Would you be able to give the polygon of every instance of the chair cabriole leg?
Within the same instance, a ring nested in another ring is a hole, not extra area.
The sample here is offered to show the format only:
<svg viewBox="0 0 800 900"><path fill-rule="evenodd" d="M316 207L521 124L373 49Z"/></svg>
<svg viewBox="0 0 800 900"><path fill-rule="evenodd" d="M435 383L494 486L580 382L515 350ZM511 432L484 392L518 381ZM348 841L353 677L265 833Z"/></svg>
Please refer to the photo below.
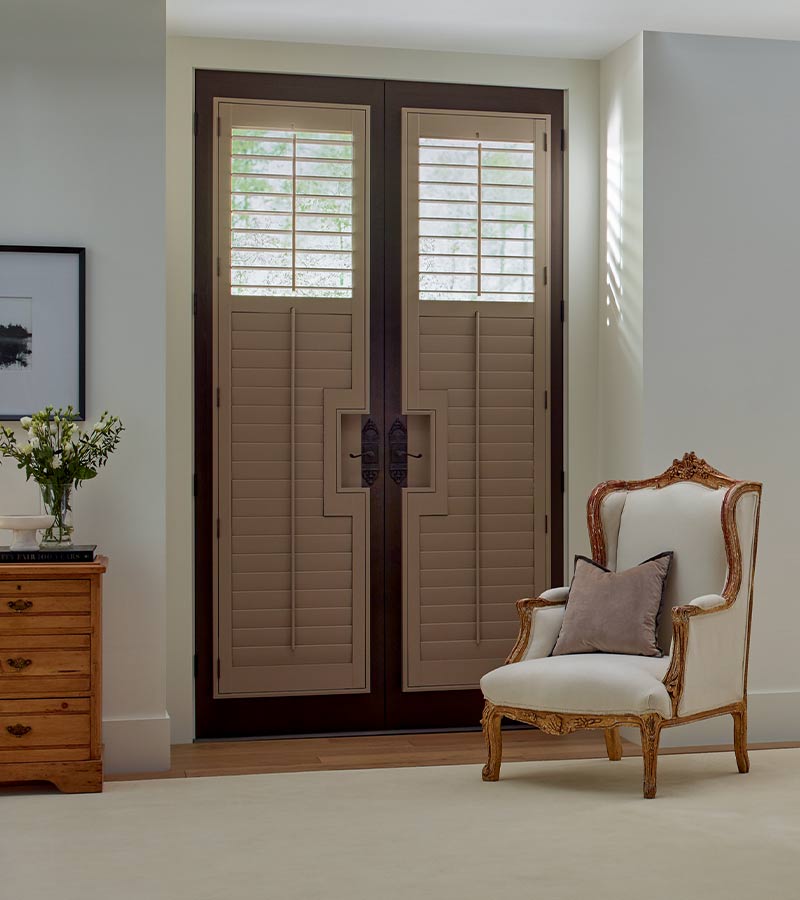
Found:
<svg viewBox="0 0 800 900"><path fill-rule="evenodd" d="M641 718L640 726L644 767L643 793L645 799L652 799L656 797L657 781L657 764L660 735L663 719L657 714L647 714Z"/></svg>
<svg viewBox="0 0 800 900"><path fill-rule="evenodd" d="M484 781L498 781L502 755L502 734L501 730L502 716L488 700L485 704L482 720L483 732L487 743L488 759L482 770L482 777Z"/></svg>
<svg viewBox="0 0 800 900"><path fill-rule="evenodd" d="M612 761L617 761L622 759L623 752L621 739L618 726L605 728L605 740L608 758Z"/></svg>
<svg viewBox="0 0 800 900"><path fill-rule="evenodd" d="M749 772L750 767L747 746L747 709L745 701L740 708L732 713L734 725L734 746L738 769L739 772L743 774Z"/></svg>

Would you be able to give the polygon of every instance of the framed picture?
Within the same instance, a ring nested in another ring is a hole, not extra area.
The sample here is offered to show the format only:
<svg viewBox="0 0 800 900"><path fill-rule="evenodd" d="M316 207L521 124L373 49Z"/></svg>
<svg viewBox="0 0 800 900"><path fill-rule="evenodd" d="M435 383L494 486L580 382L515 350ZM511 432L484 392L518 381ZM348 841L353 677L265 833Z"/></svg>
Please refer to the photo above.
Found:
<svg viewBox="0 0 800 900"><path fill-rule="evenodd" d="M85 248L12 246L0 245L0 420L17 420L49 405L57 408L72 405L81 419L85 418Z"/></svg>

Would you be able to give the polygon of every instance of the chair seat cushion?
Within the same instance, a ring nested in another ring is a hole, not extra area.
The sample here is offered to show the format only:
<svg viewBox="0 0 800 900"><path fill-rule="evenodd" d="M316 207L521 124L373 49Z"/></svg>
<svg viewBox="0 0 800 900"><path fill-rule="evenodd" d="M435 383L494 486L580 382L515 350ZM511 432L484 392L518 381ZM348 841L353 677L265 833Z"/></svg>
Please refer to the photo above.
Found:
<svg viewBox="0 0 800 900"><path fill-rule="evenodd" d="M481 686L485 698L495 705L518 707L539 711L587 714L637 714L656 712L667 718L671 716L670 698L662 681L669 665L669 658L657 658L627 655L593 653L568 655L528 660L499 667L483 676Z"/></svg>

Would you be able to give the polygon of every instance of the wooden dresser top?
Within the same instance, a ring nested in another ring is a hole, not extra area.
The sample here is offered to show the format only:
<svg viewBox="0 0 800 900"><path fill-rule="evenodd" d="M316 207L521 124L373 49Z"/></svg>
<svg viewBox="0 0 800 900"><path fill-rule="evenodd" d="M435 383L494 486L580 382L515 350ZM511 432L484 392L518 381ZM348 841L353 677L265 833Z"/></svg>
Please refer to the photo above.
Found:
<svg viewBox="0 0 800 900"><path fill-rule="evenodd" d="M93 562L87 563L8 563L0 564L0 580L31 577L36 578L62 578L78 577L105 573L108 567L108 558L104 556L97 556Z"/></svg>

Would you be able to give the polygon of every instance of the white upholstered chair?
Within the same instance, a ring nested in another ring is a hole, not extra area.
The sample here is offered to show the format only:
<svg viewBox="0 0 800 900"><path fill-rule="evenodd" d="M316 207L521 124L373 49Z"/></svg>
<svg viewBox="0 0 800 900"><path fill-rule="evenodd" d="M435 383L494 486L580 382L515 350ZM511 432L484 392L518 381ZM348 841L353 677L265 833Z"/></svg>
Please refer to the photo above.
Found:
<svg viewBox="0 0 800 900"><path fill-rule="evenodd" d="M654 798L660 729L718 715L733 716L736 759L740 773L750 770L746 746L748 653L761 490L761 484L730 479L690 452L657 477L641 481L600 483L588 501L588 526L594 560L612 570L626 570L663 551L672 550L674 555L664 594L657 639L664 658L594 653L551 656L564 614L568 588L556 588L517 603L521 623L519 637L505 665L486 674L480 682L485 699L483 727L488 746L488 761L483 770L484 781L498 780L501 760L501 722L503 717L531 724L550 734L565 734L584 728L604 729L609 760L621 759L620 725L640 727L644 762L644 797Z"/></svg>

